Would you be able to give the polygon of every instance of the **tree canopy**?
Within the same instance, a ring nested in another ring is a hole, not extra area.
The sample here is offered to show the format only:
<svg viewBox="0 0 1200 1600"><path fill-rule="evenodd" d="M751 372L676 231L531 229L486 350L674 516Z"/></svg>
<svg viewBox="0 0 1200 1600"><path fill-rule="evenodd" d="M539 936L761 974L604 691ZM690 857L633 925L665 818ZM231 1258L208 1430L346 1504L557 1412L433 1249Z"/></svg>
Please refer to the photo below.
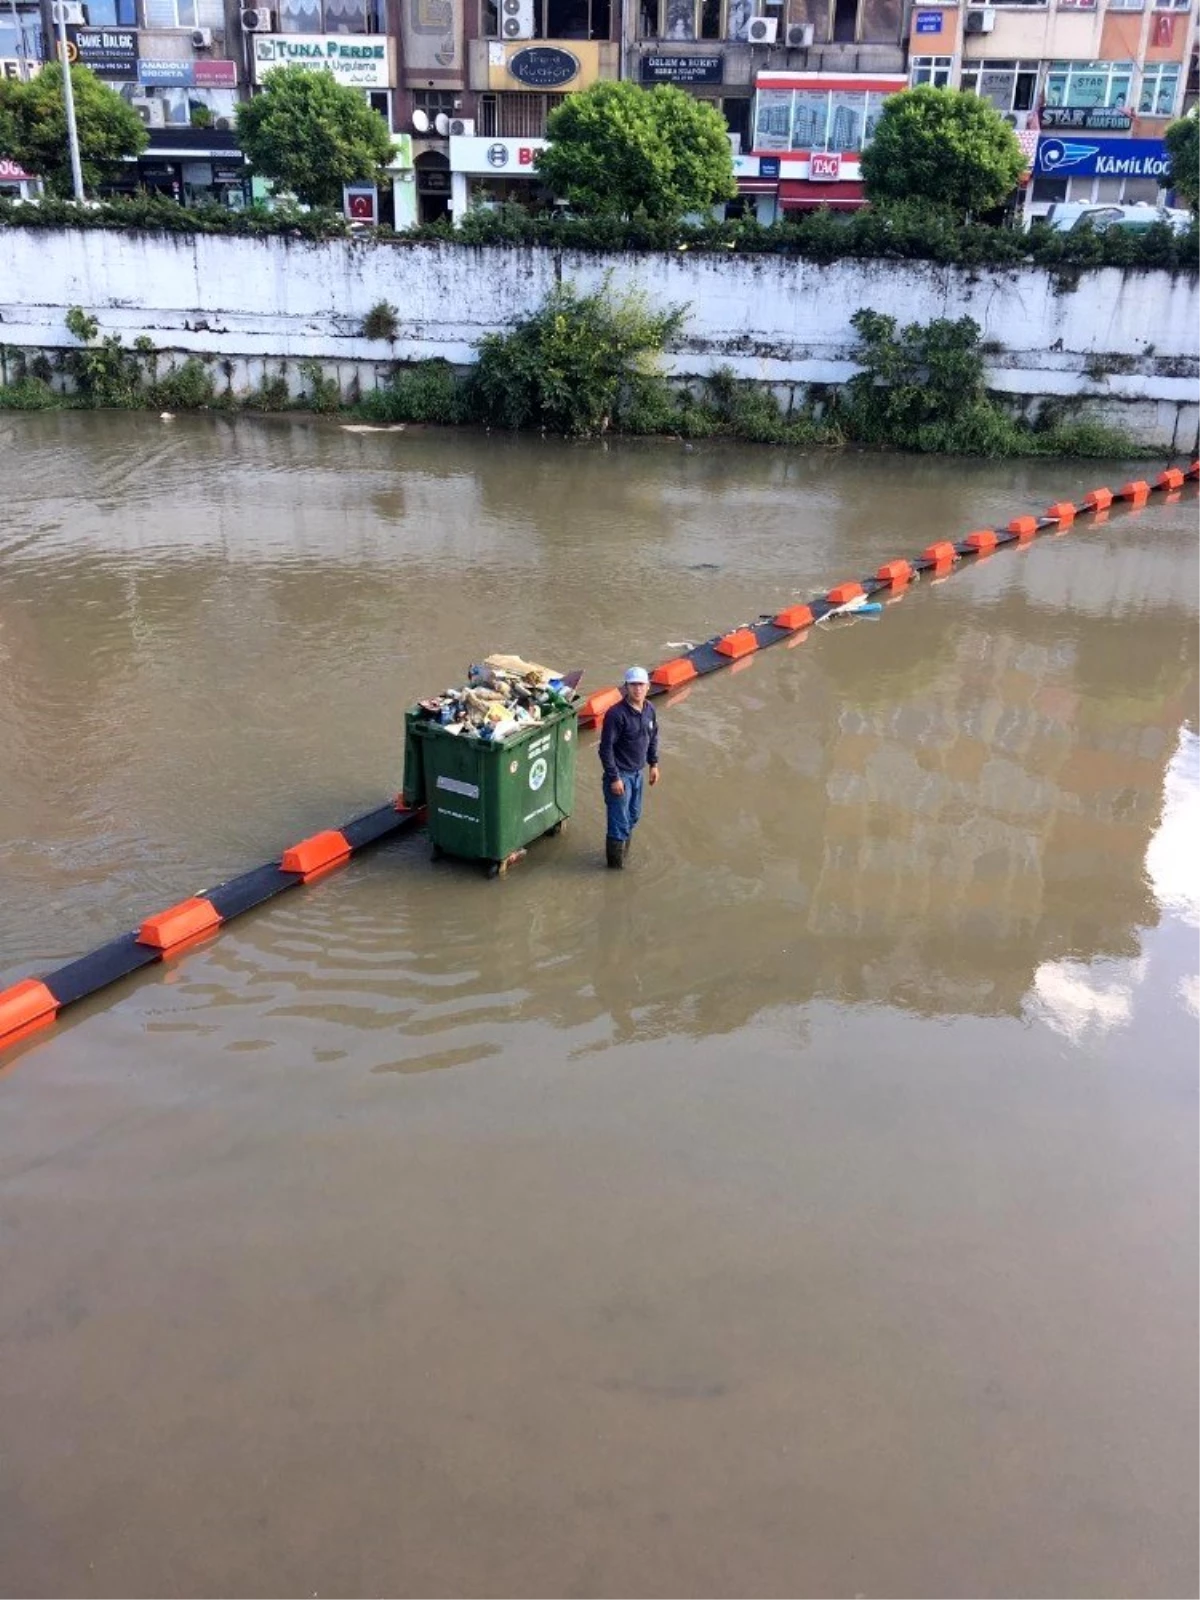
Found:
<svg viewBox="0 0 1200 1600"><path fill-rule="evenodd" d="M0 147L26 170L40 176L51 194L68 197L74 194L67 135L61 65L55 61L27 82L0 78ZM70 69L83 180L86 189L93 189L124 158L140 154L149 140L140 118L121 96L85 67L76 65Z"/></svg>
<svg viewBox="0 0 1200 1600"><path fill-rule="evenodd" d="M988 101L973 93L924 85L886 97L871 141L862 154L862 174L867 197L874 202L920 200L964 216L992 210L1007 199L1030 164L1013 131Z"/></svg>
<svg viewBox="0 0 1200 1600"><path fill-rule="evenodd" d="M1193 107L1187 114L1170 125L1166 130L1164 137L1170 161L1170 184L1180 200L1194 211L1200 210L1200 108Z"/></svg>
<svg viewBox="0 0 1200 1600"><path fill-rule="evenodd" d="M393 142L385 119L370 107L358 90L338 83L330 73L295 65L273 70L253 98L237 107L237 128L241 147L255 172L296 196L304 205L341 207L344 184L373 181L393 158Z"/></svg>
<svg viewBox="0 0 1200 1600"><path fill-rule="evenodd" d="M568 97L551 114L546 125L550 144L537 158L537 172L556 194L582 214L674 220L692 212L701 212L736 195L728 130L718 110L669 84L645 89L631 82L605 82Z"/></svg>

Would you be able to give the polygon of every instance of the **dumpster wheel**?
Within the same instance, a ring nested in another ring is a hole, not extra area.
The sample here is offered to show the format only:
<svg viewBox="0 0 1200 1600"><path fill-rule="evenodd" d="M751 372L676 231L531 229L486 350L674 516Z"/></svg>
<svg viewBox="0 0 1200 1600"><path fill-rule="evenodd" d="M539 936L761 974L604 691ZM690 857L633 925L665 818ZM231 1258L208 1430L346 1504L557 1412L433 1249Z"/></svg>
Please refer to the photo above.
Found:
<svg viewBox="0 0 1200 1600"><path fill-rule="evenodd" d="M528 852L524 847L513 852L502 860L489 862L486 869L486 876L490 879L505 876L511 866L525 857Z"/></svg>

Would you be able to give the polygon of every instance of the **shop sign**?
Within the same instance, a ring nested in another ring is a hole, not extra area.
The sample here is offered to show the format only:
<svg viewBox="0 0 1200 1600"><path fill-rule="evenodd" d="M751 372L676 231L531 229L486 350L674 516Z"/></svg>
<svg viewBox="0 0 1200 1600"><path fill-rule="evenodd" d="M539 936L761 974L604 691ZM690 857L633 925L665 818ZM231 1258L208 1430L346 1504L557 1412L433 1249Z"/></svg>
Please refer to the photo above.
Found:
<svg viewBox="0 0 1200 1600"><path fill-rule="evenodd" d="M774 156L762 156L759 163L759 177L766 179L779 179L781 171L781 158Z"/></svg>
<svg viewBox="0 0 1200 1600"><path fill-rule="evenodd" d="M720 55L643 55L640 64L640 80L646 84L666 83L682 85L721 84L724 80L724 57Z"/></svg>
<svg viewBox="0 0 1200 1600"><path fill-rule="evenodd" d="M236 87L237 71L235 62L220 60L177 60L157 58L139 60L137 67L137 80L143 86L166 87Z"/></svg>
<svg viewBox="0 0 1200 1600"><path fill-rule="evenodd" d="M1045 129L1063 129L1124 132L1132 127L1132 114L1129 110L1100 107L1068 107L1044 107L1038 115L1041 126Z"/></svg>
<svg viewBox="0 0 1200 1600"><path fill-rule="evenodd" d="M520 83L531 88L555 88L570 82L580 71L580 60L568 50L555 46L537 46L521 49L509 56L507 64L508 73Z"/></svg>
<svg viewBox="0 0 1200 1600"><path fill-rule="evenodd" d="M0 183L15 183L36 181L34 175L27 172L14 160L7 158L0 158Z"/></svg>
<svg viewBox="0 0 1200 1600"><path fill-rule="evenodd" d="M291 65L328 72L340 83L363 89L382 89L390 86L392 74L387 42L378 38L348 35L254 35L255 80L260 82L272 71Z"/></svg>
<svg viewBox="0 0 1200 1600"><path fill-rule="evenodd" d="M1034 167L1035 175L1044 176L1152 178L1165 180L1169 173L1169 160L1162 140L1116 139L1098 142L1065 140L1051 137L1039 139Z"/></svg>
<svg viewBox="0 0 1200 1600"><path fill-rule="evenodd" d="M69 27L67 31L67 54L70 64L86 66L99 77L125 81L137 81L137 68L139 52L138 33L135 29Z"/></svg>
<svg viewBox="0 0 1200 1600"><path fill-rule="evenodd" d="M17 58L0 58L0 80L12 80L21 81L34 77L41 69L42 63L33 60Z"/></svg>
<svg viewBox="0 0 1200 1600"><path fill-rule="evenodd" d="M836 181L840 179L842 158L841 153L835 152L812 152L809 162L809 181Z"/></svg>
<svg viewBox="0 0 1200 1600"><path fill-rule="evenodd" d="M919 35L937 34L942 31L943 17L941 10L920 10L915 13L913 32Z"/></svg>
<svg viewBox="0 0 1200 1600"><path fill-rule="evenodd" d="M535 166L536 156L548 143L543 140L494 139L452 136L449 142L450 167L453 171L474 174L502 174L533 179L537 176Z"/></svg>

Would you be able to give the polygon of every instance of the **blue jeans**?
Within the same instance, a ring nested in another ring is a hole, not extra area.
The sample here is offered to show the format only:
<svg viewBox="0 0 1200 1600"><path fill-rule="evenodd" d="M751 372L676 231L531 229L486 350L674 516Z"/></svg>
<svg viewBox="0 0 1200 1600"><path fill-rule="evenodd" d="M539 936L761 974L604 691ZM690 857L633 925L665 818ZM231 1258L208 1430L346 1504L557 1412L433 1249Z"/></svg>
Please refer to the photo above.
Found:
<svg viewBox="0 0 1200 1600"><path fill-rule="evenodd" d="M609 778L603 778L603 791L607 813L607 837L624 842L628 841L640 818L643 792L643 772L619 772L624 788L624 794L620 796L614 795L611 791Z"/></svg>

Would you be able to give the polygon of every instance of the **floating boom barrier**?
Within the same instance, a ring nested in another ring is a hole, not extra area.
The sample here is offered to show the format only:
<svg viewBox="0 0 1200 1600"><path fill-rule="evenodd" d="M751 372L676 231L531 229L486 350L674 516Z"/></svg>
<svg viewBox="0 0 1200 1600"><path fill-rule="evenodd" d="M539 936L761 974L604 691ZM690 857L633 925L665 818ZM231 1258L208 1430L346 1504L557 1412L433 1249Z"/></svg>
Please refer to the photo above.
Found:
<svg viewBox="0 0 1200 1600"><path fill-rule="evenodd" d="M53 1023L62 1009L153 963L170 960L215 934L224 923L288 890L326 876L364 848L419 824L426 813L399 798L286 848L280 857L146 918L139 927L40 978L27 978L0 992L0 1051ZM916 558L884 561L874 575L839 583L811 602L794 604L710 640L653 668L650 695L666 695L833 617L856 614L878 593L901 591L921 576L944 577L959 563L1009 545L1022 545L1047 529L1063 530L1087 515L1100 520L1117 503L1142 508L1156 492L1170 499L1189 480L1200 478L1200 459L1185 468L1167 468L1152 481L1130 481L1119 489L1095 488L1080 503L1059 500L1040 516L1020 515L1003 527L971 531L962 540L933 542ZM589 695L580 712L580 725L595 728L622 693L613 686Z"/></svg>

